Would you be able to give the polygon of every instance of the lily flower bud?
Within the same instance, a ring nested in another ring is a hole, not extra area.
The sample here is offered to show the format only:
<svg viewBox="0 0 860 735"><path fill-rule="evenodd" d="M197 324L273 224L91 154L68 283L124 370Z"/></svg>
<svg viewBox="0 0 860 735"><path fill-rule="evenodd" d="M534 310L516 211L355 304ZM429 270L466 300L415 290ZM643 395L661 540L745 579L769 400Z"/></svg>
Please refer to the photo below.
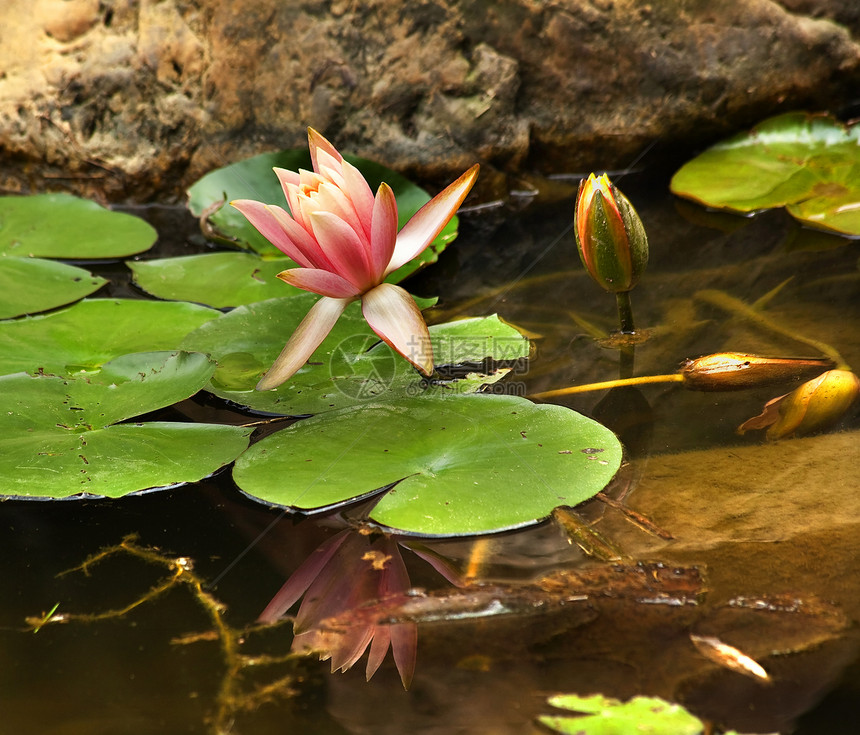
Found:
<svg viewBox="0 0 860 735"><path fill-rule="evenodd" d="M593 280L606 290L615 293L630 291L635 286L646 267L649 253L647 237L641 220L630 202L610 181L606 174L597 177L593 174L579 184L575 215L575 228L578 251L583 264Z"/></svg>
<svg viewBox="0 0 860 735"><path fill-rule="evenodd" d="M852 371L835 369L826 372L816 378L805 383L790 393L769 401L760 415L748 420L737 429L742 434L748 430L768 428L766 436L771 441L794 435L801 436L827 427L838 421L850 407L860 393L860 380Z"/></svg>
<svg viewBox="0 0 860 735"><path fill-rule="evenodd" d="M686 360L682 366L680 372L684 379L684 387L691 390L704 391L726 391L746 389L797 380L807 380L836 365L832 360L824 358L797 358L769 357L743 353L727 352L707 355L698 358Z"/></svg>

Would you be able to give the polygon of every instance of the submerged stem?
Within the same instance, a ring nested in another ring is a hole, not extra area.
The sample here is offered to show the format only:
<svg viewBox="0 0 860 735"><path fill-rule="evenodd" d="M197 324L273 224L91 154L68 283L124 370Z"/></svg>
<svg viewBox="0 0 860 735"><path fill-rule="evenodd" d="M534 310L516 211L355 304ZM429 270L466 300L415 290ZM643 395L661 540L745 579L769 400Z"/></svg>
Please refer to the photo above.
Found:
<svg viewBox="0 0 860 735"><path fill-rule="evenodd" d="M722 291L709 289L697 292L695 298L737 315L764 328L793 340L812 347L833 360L836 364L837 369L846 370L851 369L836 349L826 343L806 337L783 327L774 321L743 302Z"/></svg>

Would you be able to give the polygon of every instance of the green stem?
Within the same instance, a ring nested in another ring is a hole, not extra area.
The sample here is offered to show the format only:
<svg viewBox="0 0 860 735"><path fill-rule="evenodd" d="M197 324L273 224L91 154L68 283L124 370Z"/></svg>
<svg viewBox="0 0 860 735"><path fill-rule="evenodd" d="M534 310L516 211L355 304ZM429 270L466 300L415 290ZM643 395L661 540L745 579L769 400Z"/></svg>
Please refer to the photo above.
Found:
<svg viewBox="0 0 860 735"><path fill-rule="evenodd" d="M617 307L619 314L621 333L631 334L635 332L630 295L630 291L616 292Z"/></svg>

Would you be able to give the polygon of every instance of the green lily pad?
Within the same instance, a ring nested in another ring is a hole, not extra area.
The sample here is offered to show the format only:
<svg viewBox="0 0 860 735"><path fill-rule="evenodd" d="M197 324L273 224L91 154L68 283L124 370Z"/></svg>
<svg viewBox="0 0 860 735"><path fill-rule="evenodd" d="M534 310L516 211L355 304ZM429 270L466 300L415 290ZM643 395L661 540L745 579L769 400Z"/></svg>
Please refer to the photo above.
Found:
<svg viewBox="0 0 860 735"><path fill-rule="evenodd" d="M310 155L306 149L293 149L278 152L262 154L210 172L195 183L188 190L190 210L197 218L208 212L207 220L222 238L240 247L247 248L264 255L282 255L229 202L236 199L247 198L288 208L279 181L271 168L278 167L290 170L311 169ZM396 172L372 161L357 157L345 156L347 160L360 170L374 191L384 181L392 187L397 201L400 228L431 198L428 193ZM455 216L422 254L391 274L386 280L395 284L425 264L436 262L439 254L457 235L458 220ZM282 270L296 265L286 258L287 263Z"/></svg>
<svg viewBox="0 0 860 735"><path fill-rule="evenodd" d="M669 703L659 698L637 696L626 702L596 694L584 697L573 695L559 695L549 698L549 705L582 714L575 716L542 716L538 718L541 724L564 735L700 735L704 729L703 723L679 705Z"/></svg>
<svg viewBox="0 0 860 735"><path fill-rule="evenodd" d="M84 270L67 264L36 258L8 257L0 257L0 319L6 319L56 308L80 299L99 289L107 281Z"/></svg>
<svg viewBox="0 0 860 735"><path fill-rule="evenodd" d="M218 308L233 307L298 293L298 289L277 278L277 274L296 265L289 258L262 257L254 253L244 252L222 252L145 261L128 261L127 265L132 271L135 283L145 291L159 298L195 302Z"/></svg>
<svg viewBox="0 0 860 735"><path fill-rule="evenodd" d="M556 506L573 506L595 495L606 486L620 466L622 450L617 438L605 427L564 407L534 404L519 397L476 394L411 398L362 406L301 421L260 441L238 459L232 476L245 493L268 504L304 510L327 509L395 485L383 494L370 513L370 519L403 533L440 536L480 534L525 526L545 519Z"/></svg>
<svg viewBox="0 0 860 735"><path fill-rule="evenodd" d="M686 164L676 172L670 184L672 192L712 207L745 212L784 206L792 216L807 225L852 236L860 236L860 125L846 126L829 116L795 112L781 115L765 120L750 131L717 144Z"/></svg>
<svg viewBox="0 0 860 735"><path fill-rule="evenodd" d="M71 259L90 258L111 258L127 256L145 251L153 245L157 237L156 231L142 219L128 214L110 211L93 202L62 193L27 196L0 197L0 252L7 255Z"/></svg>
<svg viewBox="0 0 860 735"><path fill-rule="evenodd" d="M47 373L66 374L98 368L109 360L128 353L176 349L185 335L221 314L217 311L203 306L179 302L156 302L133 300L110 300L94 299L84 301L62 310L48 314L0 322L0 374L43 371Z"/></svg>
<svg viewBox="0 0 860 735"><path fill-rule="evenodd" d="M410 364L379 340L365 322L358 302L350 305L304 368L278 389L262 392L253 390L256 384L281 351L287 339L319 296L302 292L294 296L242 306L201 327L182 341L182 349L209 353L220 365L208 389L220 397L262 412L289 415L313 414L365 403L383 396L403 396L438 391L468 392L499 379L508 371L500 369L485 370L481 363L486 359L515 361L528 356L529 342L520 333L494 316L463 320L429 327L437 366L473 363L456 381L441 386L428 384ZM433 302L418 300L419 307L424 308Z"/></svg>
<svg viewBox="0 0 860 735"><path fill-rule="evenodd" d="M233 460L246 448L251 431L240 427L160 422L121 424L117 422L173 404L196 393L207 381L216 367L205 355L197 353L165 352L124 355L89 373L73 377L19 374L0 376L0 495L35 498L61 498L80 495L117 497L137 491L201 479Z"/></svg>

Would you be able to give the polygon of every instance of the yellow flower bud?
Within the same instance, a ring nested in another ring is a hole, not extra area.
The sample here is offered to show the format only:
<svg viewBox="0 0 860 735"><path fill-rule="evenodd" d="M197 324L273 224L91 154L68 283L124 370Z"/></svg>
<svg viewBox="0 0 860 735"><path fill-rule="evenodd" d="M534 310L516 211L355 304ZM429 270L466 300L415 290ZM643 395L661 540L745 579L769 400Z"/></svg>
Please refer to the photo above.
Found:
<svg viewBox="0 0 860 735"><path fill-rule="evenodd" d="M820 374L824 370L834 367L833 361L828 359L768 357L742 353L728 352L708 355L685 361L680 371L684 379L684 387L691 390L706 391L725 391L745 389L803 379L809 379Z"/></svg>
<svg viewBox="0 0 860 735"><path fill-rule="evenodd" d="M597 177L593 174L581 182L577 197L575 213L575 228L578 251L583 264L593 280L606 290L615 293L629 291L637 283L647 264L649 251L647 238L643 224L629 200L613 185L605 174Z"/></svg>
<svg viewBox="0 0 860 735"><path fill-rule="evenodd" d="M850 407L860 393L860 380L852 371L835 369L826 372L816 378L805 383L790 393L769 401L760 415L746 421L737 431L741 434L748 430L768 428L766 437L771 441L789 436L800 436L826 428L839 420Z"/></svg>

